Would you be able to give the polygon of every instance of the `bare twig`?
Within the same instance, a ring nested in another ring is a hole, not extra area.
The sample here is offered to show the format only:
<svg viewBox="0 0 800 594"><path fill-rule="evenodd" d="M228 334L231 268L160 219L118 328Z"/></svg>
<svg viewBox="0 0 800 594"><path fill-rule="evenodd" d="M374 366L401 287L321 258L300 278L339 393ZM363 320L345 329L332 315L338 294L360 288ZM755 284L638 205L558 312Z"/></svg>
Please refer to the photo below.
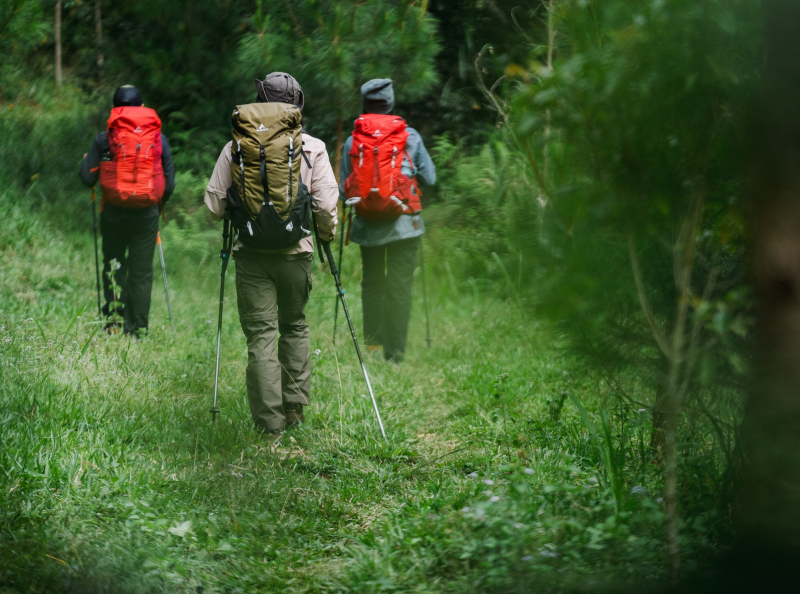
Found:
<svg viewBox="0 0 800 594"><path fill-rule="evenodd" d="M421 469L434 463L444 458L459 452L466 450L470 446L466 445L455 449L432 460L415 467L409 472L401 478L407 478L411 477L414 473Z"/></svg>
<svg viewBox="0 0 800 594"><path fill-rule="evenodd" d="M12 10L7 18L0 28L0 37L2 37L6 29L15 16L19 12L21 8L21 4Z"/></svg>
<svg viewBox="0 0 800 594"><path fill-rule="evenodd" d="M284 5L289 15L295 30L299 36L304 37L303 31L299 23L293 10L292 10L290 2L288 0L284 0Z"/></svg>
<svg viewBox="0 0 800 594"><path fill-rule="evenodd" d="M637 254L632 230L628 231L628 245L629 257L640 306L644 315L653 338L662 354L670 361L673 357L673 352L661 330L658 326L648 300L643 282Z"/></svg>
<svg viewBox="0 0 800 594"><path fill-rule="evenodd" d="M681 405L683 384L680 373L685 372L683 352L685 344L685 335L691 292L691 280L694 264L696 236L700 221L704 199L704 193L701 188L696 188L694 195L692 208L688 217L684 221L674 249L674 269L675 281L678 292L678 304L672 336L671 352L665 397L665 457L666 461L664 502L665 506L667 551L670 567L671 580L676 586L680 577L680 559L678 506L677 463L677 435L678 417Z"/></svg>

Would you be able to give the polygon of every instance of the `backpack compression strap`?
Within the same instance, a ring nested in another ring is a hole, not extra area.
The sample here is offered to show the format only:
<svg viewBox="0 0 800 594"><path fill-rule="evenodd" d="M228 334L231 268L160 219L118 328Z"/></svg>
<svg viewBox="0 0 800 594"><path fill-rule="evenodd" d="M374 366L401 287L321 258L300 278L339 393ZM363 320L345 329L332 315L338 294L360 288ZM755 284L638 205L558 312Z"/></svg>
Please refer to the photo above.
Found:
<svg viewBox="0 0 800 594"><path fill-rule="evenodd" d="M260 148L260 175L262 184L264 191L265 198L269 199L268 176L266 166L266 147L262 145Z"/></svg>

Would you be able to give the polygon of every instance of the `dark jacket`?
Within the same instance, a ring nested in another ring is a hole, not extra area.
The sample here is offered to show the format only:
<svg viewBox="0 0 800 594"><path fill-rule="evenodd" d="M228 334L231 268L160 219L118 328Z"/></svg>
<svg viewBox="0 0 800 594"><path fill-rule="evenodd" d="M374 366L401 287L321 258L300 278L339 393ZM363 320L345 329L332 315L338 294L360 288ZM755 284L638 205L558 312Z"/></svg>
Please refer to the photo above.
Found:
<svg viewBox="0 0 800 594"><path fill-rule="evenodd" d="M80 171L80 177L87 186L93 186L97 184L99 179L99 164L104 155L109 155L109 146L107 136L107 131L101 131L95 138L89 151L83 160ZM162 199L162 205L167 203L175 189L175 171L171 156L171 152L167 137L162 132L161 136L162 152L162 166L165 178L165 190ZM143 217L159 215L158 206L144 208L131 209L122 208L112 204L106 203L103 208L103 216L118 219L126 217Z"/></svg>

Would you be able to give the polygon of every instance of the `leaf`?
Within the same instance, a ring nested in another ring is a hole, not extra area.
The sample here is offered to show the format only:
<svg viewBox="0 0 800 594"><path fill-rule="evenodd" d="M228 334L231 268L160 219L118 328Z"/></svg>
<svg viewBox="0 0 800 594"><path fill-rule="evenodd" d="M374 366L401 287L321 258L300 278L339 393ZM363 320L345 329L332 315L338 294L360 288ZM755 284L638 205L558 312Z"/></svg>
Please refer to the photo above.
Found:
<svg viewBox="0 0 800 594"><path fill-rule="evenodd" d="M187 521L172 527L167 530L174 535L183 538L191 529L192 525L192 521Z"/></svg>

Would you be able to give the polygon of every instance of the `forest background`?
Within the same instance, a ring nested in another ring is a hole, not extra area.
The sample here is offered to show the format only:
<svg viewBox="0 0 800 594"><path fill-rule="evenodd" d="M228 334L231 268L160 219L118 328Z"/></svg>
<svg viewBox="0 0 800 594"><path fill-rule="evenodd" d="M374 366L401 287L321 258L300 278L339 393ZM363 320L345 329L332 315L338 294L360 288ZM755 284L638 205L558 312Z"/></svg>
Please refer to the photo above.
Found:
<svg viewBox="0 0 800 594"><path fill-rule="evenodd" d="M96 131L104 128L112 92L119 84L135 84L163 120L178 172L178 189L167 211L166 238L181 239L174 252L181 263L216 250L216 225L201 206L205 182L228 135L231 108L254 98L253 80L275 70L291 72L304 87L307 131L325 141L335 164L360 106L359 85L373 77L393 78L397 95L396 111L421 132L438 168L439 183L425 192L428 276L439 304L467 297L511 309L518 328L537 328L554 360L577 379L535 395L537 414L497 441L524 454L525 448L554 453L563 481L546 486L544 499L519 504L532 523L554 499L573 502L558 512L557 552L541 547L542 563L561 558L567 569L613 566L614 579L679 578L682 563L692 569L704 568L724 550L734 534L736 478L742 462L741 427L755 303L747 278L748 138L763 64L763 16L756 0L651 0L547 0L525 3L503 0L329 2L136 1L132 2L1 0L0 7L0 180L3 206L26 230L42 221L57 221L62 232L87 235L86 190L79 185L76 170ZM4 464L9 502L1 521L10 535L24 513L15 499L12 456ZM504 560L519 539L498 528L479 537ZM481 547L464 554L465 566L481 575ZM500 400L508 374L491 377L487 390ZM380 590L372 572L384 571L363 560L366 589ZM496 571L489 584L512 584L516 569ZM6 236L3 256L25 249ZM525 330L500 338L510 343L524 343ZM624 542L637 540L638 556ZM527 387L514 396L525 401Z"/></svg>

